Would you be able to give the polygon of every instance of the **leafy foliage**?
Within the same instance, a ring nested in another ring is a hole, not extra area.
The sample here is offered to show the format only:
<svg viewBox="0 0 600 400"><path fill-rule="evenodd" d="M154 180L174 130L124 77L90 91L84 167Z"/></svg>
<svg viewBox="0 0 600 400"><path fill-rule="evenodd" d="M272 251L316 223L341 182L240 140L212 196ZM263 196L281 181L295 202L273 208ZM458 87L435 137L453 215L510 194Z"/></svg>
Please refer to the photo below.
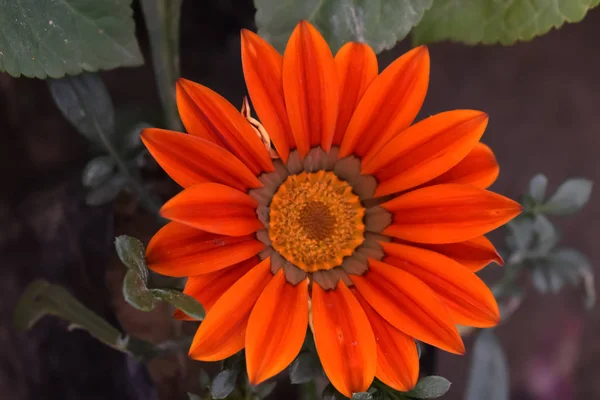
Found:
<svg viewBox="0 0 600 400"><path fill-rule="evenodd" d="M143 64L143 58L137 43L130 0L1 0L0 9L0 71L5 71L16 77L21 76L43 78L49 77L56 78L78 74L84 71L95 71L123 66L137 66Z"/></svg>
<svg viewBox="0 0 600 400"><path fill-rule="evenodd" d="M419 380L416 386L410 391L406 394L411 398L420 399L435 399L440 397L447 393L452 383L445 378L440 376L428 376Z"/></svg>
<svg viewBox="0 0 600 400"><path fill-rule="evenodd" d="M413 31L413 39L415 43L427 43L448 40L458 41L470 44L498 44L509 45L519 41L527 41L544 34L553 28L558 28L566 22L577 22L583 19L588 10L598 5L600 0L557 0L553 1L537 0L507 0L503 1L491 0L436 0L433 5L425 14L422 20Z"/></svg>
<svg viewBox="0 0 600 400"><path fill-rule="evenodd" d="M509 381L508 366L504 352L497 338L492 330L485 330L478 335L474 345L472 360L469 376L466 398L466 400L479 400L483 399L492 400L509 400Z"/></svg>
<svg viewBox="0 0 600 400"><path fill-rule="evenodd" d="M158 300L164 300L181 310L193 318L199 320L204 319L205 311L201 304L191 297L181 292L171 289L150 289L147 287L148 281L148 270L145 259L145 249L143 243L137 239L124 235L116 237L115 245L119 258L128 269L123 284L123 292L125 300L136 308L142 311L150 311L154 309Z"/></svg>
<svg viewBox="0 0 600 400"><path fill-rule="evenodd" d="M307 20L315 25L324 36L334 52L342 46L345 42L356 41L367 43L377 52L393 47L396 42L404 38L421 19L424 13L432 4L433 0L288 0L284 1L276 0L255 0L256 14L256 22L259 34L274 45L278 50L283 51L290 35L299 20Z"/></svg>

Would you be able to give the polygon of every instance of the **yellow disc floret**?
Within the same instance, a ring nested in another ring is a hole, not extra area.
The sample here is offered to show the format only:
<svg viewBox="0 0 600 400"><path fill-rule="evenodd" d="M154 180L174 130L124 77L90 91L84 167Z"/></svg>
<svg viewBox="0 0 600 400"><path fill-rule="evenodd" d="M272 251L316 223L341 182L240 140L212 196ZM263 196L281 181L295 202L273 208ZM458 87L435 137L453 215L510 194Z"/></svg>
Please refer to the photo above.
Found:
<svg viewBox="0 0 600 400"><path fill-rule="evenodd" d="M363 208L358 197L352 193L352 187L346 182L339 179L333 172L320 171L315 173L304 173L289 176L281 185L273 197L270 206L270 218L269 235L273 248L290 262L307 272L331 269L341 264L345 256L349 256L364 240Z"/></svg>

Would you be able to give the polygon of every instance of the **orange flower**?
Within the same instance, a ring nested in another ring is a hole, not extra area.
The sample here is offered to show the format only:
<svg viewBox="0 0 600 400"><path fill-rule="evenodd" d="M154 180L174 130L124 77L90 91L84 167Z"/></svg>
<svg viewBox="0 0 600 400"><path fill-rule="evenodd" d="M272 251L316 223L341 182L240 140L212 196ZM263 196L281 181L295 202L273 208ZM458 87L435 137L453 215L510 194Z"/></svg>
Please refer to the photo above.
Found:
<svg viewBox="0 0 600 400"><path fill-rule="evenodd" d="M346 396L368 389L375 376L394 389L406 392L416 384L419 365L415 339L454 353L464 353L464 345L454 325L495 326L500 316L493 294L474 273L491 261L503 263L493 246L483 235L518 215L520 204L485 189L495 181L499 169L491 149L479 142L489 117L481 111L461 110L439 113L411 126L424 100L429 78L429 53L421 46L400 57L379 74L375 54L366 44L348 43L333 57L323 37L308 22L300 22L292 34L283 57L253 32L242 31L242 63L248 90L260 123L251 117L246 106L243 115L221 96L201 85L182 79L177 83L177 99L181 117L189 135L154 128L143 131L143 141L156 160L184 190L164 205L160 214L173 221L156 233L146 250L150 268L161 274L189 278L184 292L198 299L208 311L189 349L191 358L207 361L223 360L245 348L249 380L256 385L285 369L299 353L309 325L325 372L334 386Z"/></svg>

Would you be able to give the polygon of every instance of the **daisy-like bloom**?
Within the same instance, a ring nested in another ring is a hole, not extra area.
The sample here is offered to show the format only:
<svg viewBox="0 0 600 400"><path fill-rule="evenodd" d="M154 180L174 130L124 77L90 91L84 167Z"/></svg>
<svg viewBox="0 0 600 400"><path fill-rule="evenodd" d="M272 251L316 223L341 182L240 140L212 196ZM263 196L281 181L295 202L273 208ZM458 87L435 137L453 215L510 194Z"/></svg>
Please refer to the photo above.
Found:
<svg viewBox="0 0 600 400"><path fill-rule="evenodd" d="M249 94L260 122L252 117L246 103L242 114L220 95L197 83L181 79L177 84L178 109L188 134L156 129L144 130L143 141L154 158L184 190L162 206L161 215L172 221L156 234L146 250L150 269L165 275L188 278L184 292L199 300L208 311L194 338L189 354L194 360L219 361L244 349L250 382L255 385L283 371L297 356L310 326L324 371L334 386L347 397L367 389L375 377L396 390L407 391L417 382L419 364L415 339L453 353L465 352L456 324L487 328L498 323L499 311L492 293L474 273L491 261L503 263L490 241L484 235L518 215L520 204L485 189L495 181L499 170L492 150L479 142L489 117L481 111L457 110L433 115L411 126L425 98L429 75L429 53L421 46L401 56L379 74L376 56L368 45L348 42L334 57L322 36L308 22L300 22L291 36L283 56L253 32L242 31L242 63Z"/></svg>

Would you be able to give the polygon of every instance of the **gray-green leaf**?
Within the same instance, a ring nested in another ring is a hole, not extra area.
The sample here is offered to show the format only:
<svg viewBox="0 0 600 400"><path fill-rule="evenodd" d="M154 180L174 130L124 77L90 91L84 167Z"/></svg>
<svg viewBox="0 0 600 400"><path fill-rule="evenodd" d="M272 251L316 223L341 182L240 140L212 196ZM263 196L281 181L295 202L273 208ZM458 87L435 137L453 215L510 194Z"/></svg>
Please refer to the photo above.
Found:
<svg viewBox="0 0 600 400"><path fill-rule="evenodd" d="M112 176L115 166L114 160L109 156L98 156L89 161L86 165L82 173L82 184L87 187L90 188L96 187L105 182Z"/></svg>
<svg viewBox="0 0 600 400"><path fill-rule="evenodd" d="M529 184L529 194L533 200L537 203L541 204L544 200L546 192L548 181L547 177L542 174L538 174L532 178Z"/></svg>
<svg viewBox="0 0 600 400"><path fill-rule="evenodd" d="M217 374L213 380L211 388L211 395L213 399L225 399L235 389L236 385L237 378L239 374L239 370L236 368L232 369L226 369Z"/></svg>
<svg viewBox="0 0 600 400"><path fill-rule="evenodd" d="M589 180L581 178L574 178L565 181L541 208L543 212L554 215L565 215L572 214L580 210L588 201L590 197L592 189L592 182Z"/></svg>
<svg viewBox="0 0 600 400"><path fill-rule="evenodd" d="M102 205L114 200L126 186L128 182L127 177L120 173L117 173L106 181L98 186L91 189L86 196L86 204L90 206L97 206Z"/></svg>
<svg viewBox="0 0 600 400"><path fill-rule="evenodd" d="M358 393L353 393L351 400L373 400L373 397L371 393L367 392L356 392Z"/></svg>
<svg viewBox="0 0 600 400"><path fill-rule="evenodd" d="M5 71L15 77L21 76L44 78L48 77L59 78L67 74L74 75L86 71L95 71L116 68L122 66L137 66L143 64L143 58L136 40L131 0L0 0L0 71Z"/></svg>
<svg viewBox="0 0 600 400"><path fill-rule="evenodd" d="M419 380L416 386L410 391L407 394L409 397L419 399L435 399L440 397L447 393L452 383L445 378L440 376L428 376Z"/></svg>
<svg viewBox="0 0 600 400"><path fill-rule="evenodd" d="M492 330L485 330L480 333L475 342L467 389L466 400L509 400L509 386L508 365L502 348L500 344Z"/></svg>
<svg viewBox="0 0 600 400"><path fill-rule="evenodd" d="M67 77L59 79L52 79L48 81L50 90L56 104L64 116L79 132L95 143L101 143L109 137L113 136L115 129L113 104L106 88L100 77L96 74L87 73L72 77Z"/></svg>
<svg viewBox="0 0 600 400"><path fill-rule="evenodd" d="M290 379L292 384L303 384L311 381L316 377L321 375L321 366L317 357L316 354L310 351L302 351L289 367L289 371Z"/></svg>
<svg viewBox="0 0 600 400"><path fill-rule="evenodd" d="M558 28L566 22L577 22L583 19L588 10L598 5L600 0L557 0L553 1L535 0L505 0L501 1L493 0L436 0L430 10L426 12L421 22L413 31L413 40L418 44L447 40L458 41L470 44L491 44L500 43L504 45L509 45L517 41L527 41L544 34L553 28Z"/></svg>
<svg viewBox="0 0 600 400"><path fill-rule="evenodd" d="M257 11L256 16L256 22L259 34L274 45L278 50L283 51L290 35L299 20L306 20L314 24L323 35L335 53L345 42L356 41L369 44L377 53L394 46L396 42L404 38L421 19L424 13L432 4L434 0L273 0L254 0Z"/></svg>
<svg viewBox="0 0 600 400"><path fill-rule="evenodd" d="M192 297L179 291L171 289L151 289L150 291L155 297L166 301L182 311L189 316L197 320L203 320L205 316L205 311L202 305Z"/></svg>

